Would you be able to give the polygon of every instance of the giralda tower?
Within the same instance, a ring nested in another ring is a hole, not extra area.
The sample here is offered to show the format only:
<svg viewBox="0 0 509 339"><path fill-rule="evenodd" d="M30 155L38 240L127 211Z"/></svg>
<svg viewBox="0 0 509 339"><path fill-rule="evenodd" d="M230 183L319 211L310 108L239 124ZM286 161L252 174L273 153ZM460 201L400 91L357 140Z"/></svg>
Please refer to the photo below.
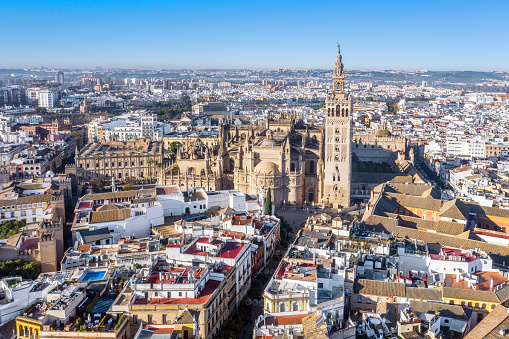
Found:
<svg viewBox="0 0 509 339"><path fill-rule="evenodd" d="M323 194L323 200L326 204L335 208L339 206L346 207L350 206L351 155L351 126L352 102L351 97L344 91L344 73L341 53L338 45L338 52L335 66L333 74L333 83L332 91L329 92L325 101L326 105L327 115L325 121L324 187Z"/></svg>

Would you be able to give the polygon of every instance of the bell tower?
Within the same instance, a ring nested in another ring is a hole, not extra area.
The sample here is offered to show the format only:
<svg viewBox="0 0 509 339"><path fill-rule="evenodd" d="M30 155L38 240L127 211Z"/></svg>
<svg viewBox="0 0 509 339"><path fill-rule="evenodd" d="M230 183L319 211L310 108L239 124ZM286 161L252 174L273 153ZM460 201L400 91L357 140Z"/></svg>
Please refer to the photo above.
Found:
<svg viewBox="0 0 509 339"><path fill-rule="evenodd" d="M350 206L351 155L351 122L352 104L351 97L344 91L344 81L345 79L341 54L338 43L338 52L332 80L332 90L328 94L325 102L326 106L325 133L324 172L324 187L322 199L325 204L335 208L339 206L346 207Z"/></svg>

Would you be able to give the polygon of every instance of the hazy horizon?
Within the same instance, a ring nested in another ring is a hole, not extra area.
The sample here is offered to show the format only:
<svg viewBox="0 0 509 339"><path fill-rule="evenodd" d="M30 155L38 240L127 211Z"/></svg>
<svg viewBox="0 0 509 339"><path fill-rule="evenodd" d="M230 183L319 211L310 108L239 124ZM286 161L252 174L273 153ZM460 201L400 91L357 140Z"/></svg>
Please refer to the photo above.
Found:
<svg viewBox="0 0 509 339"><path fill-rule="evenodd" d="M271 70L280 68L299 69L331 69L334 65L337 41L341 44L345 69L360 70L416 70L427 69L437 71L509 71L509 44L502 42L509 3L505 1L491 1L489 5L471 1L428 1L424 3L401 1L377 2L324 1L312 3L303 0L274 2L260 1L254 3L231 1L88 1L67 1L33 2L22 0L2 3L3 26L11 29L1 37L0 69L20 69L44 66L53 68L84 68L163 69L234 69Z"/></svg>

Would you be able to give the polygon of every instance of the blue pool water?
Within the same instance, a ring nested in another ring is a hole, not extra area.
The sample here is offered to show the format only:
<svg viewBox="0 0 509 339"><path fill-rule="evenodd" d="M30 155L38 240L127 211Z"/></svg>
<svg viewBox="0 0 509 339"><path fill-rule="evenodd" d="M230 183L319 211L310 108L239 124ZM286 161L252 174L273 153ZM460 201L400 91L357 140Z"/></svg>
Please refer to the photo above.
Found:
<svg viewBox="0 0 509 339"><path fill-rule="evenodd" d="M104 276L106 273L106 271L89 271L85 273L85 274L81 279L80 281L83 282L87 282L93 280L99 280L104 277Z"/></svg>

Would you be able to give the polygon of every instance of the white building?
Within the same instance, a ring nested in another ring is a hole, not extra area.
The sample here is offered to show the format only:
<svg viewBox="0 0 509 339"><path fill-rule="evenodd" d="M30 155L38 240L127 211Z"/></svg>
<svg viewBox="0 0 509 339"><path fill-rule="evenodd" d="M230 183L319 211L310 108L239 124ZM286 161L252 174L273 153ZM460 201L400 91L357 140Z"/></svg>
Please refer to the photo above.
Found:
<svg viewBox="0 0 509 339"><path fill-rule="evenodd" d="M37 96L38 104L39 107L50 108L52 108L56 106L58 102L58 96L56 91L48 90L50 89L44 89L46 90L41 90L37 92Z"/></svg>
<svg viewBox="0 0 509 339"><path fill-rule="evenodd" d="M84 230L94 231L103 228L107 228L113 237L113 243L117 243L120 238L133 236L137 238L145 238L150 236L152 227L164 224L164 215L163 208L154 196L146 198L141 197L133 200L130 204L126 204L122 206L115 204L106 204L101 206L95 210L92 211L93 201L81 201L80 204L85 207L78 210L71 229L73 233L73 239L76 239L76 232Z"/></svg>
<svg viewBox="0 0 509 339"><path fill-rule="evenodd" d="M446 145L446 151L447 155L466 155L470 156L474 158L485 158L485 140L456 139L447 139L445 143Z"/></svg>
<svg viewBox="0 0 509 339"><path fill-rule="evenodd" d="M26 281L19 277L12 277L0 279L0 289L5 295L6 303L2 303L0 306L0 326L1 326L14 319L26 308L38 300L46 300L47 295L57 284L55 281L51 282L43 280Z"/></svg>

